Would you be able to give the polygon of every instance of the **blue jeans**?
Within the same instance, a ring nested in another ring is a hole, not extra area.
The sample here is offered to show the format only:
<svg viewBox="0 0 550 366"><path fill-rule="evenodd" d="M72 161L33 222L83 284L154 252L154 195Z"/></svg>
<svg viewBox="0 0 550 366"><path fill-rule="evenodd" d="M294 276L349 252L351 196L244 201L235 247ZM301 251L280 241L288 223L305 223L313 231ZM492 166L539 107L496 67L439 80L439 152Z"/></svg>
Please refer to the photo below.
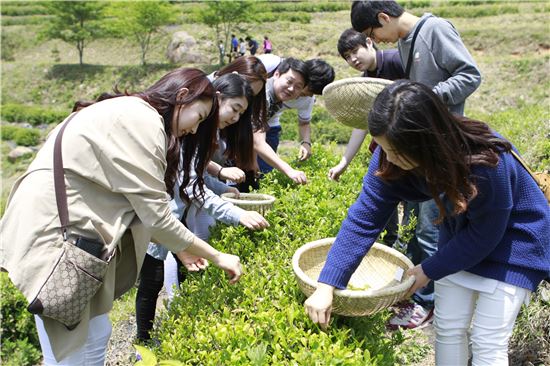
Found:
<svg viewBox="0 0 550 366"><path fill-rule="evenodd" d="M427 258L432 256L437 250L437 246L439 235L439 228L433 223L439 214L439 209L433 199L428 201L416 203L412 202L406 202L405 209L404 225L408 224L411 210L414 210L414 214L417 218L417 223L414 236L407 245L407 253L412 262L416 265L420 263ZM434 300L434 284L432 281L425 287L416 291L413 296L413 300L423 306L429 308L433 308Z"/></svg>
<svg viewBox="0 0 550 366"><path fill-rule="evenodd" d="M282 130L281 126L269 127L266 133L266 141L269 146L276 152L280 141L280 137ZM267 173L274 169L267 163L258 156L258 162L259 168L261 173Z"/></svg>

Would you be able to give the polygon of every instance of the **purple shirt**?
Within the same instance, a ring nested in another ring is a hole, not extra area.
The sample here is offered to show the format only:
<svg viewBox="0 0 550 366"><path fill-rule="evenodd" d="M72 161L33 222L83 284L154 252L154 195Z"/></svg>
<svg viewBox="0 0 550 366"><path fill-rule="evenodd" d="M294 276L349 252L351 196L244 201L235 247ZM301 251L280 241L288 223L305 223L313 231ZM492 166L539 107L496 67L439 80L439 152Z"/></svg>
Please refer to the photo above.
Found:
<svg viewBox="0 0 550 366"><path fill-rule="evenodd" d="M377 65L376 70L372 71L366 71L362 76L380 78L390 80L394 80L401 79L405 78L405 74L399 54L399 51L396 49L391 49L387 50L377 50L376 55Z"/></svg>

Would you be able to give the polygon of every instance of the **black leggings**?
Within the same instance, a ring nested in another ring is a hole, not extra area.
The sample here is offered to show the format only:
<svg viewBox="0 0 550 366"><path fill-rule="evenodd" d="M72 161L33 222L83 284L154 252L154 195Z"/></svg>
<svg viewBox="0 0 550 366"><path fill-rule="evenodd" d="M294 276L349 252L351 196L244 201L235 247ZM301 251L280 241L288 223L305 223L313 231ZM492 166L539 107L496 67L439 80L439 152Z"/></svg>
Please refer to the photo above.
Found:
<svg viewBox="0 0 550 366"><path fill-rule="evenodd" d="M158 297L163 285L164 279L164 261L156 259L150 255L146 254L141 271L139 285L136 297L136 311L137 339L141 341L146 341L151 339L150 335L153 325ZM185 268L175 254L174 256L178 265L178 278L180 285L186 279L186 272L181 270Z"/></svg>

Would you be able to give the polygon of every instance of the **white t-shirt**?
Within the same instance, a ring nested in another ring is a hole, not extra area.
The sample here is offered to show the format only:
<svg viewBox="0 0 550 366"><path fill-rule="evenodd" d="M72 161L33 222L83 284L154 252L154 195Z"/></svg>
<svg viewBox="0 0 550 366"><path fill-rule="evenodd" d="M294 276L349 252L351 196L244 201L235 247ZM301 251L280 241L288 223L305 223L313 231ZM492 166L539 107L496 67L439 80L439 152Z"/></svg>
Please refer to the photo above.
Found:
<svg viewBox="0 0 550 366"><path fill-rule="evenodd" d="M274 115L268 120L269 127L279 126L280 124L279 119L284 110L289 109L296 109L298 113L298 117L300 122L304 123L308 123L311 119L313 107L315 102L315 97L304 96L293 100L288 101L283 103L283 107Z"/></svg>

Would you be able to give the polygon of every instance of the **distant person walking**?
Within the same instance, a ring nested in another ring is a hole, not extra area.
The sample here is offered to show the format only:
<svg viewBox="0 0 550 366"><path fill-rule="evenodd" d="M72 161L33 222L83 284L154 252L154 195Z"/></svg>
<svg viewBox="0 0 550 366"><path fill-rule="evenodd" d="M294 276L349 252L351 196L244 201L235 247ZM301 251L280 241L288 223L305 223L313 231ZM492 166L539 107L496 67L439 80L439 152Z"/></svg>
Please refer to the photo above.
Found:
<svg viewBox="0 0 550 366"><path fill-rule="evenodd" d="M224 45L222 40L220 40L218 45L219 53L219 63L220 65L224 65L225 49Z"/></svg>
<svg viewBox="0 0 550 366"><path fill-rule="evenodd" d="M239 47L239 42L234 33L231 36L231 46L230 51L228 54L229 59L229 63L231 63L233 59L235 59L240 56L239 55L238 51Z"/></svg>
<svg viewBox="0 0 550 366"><path fill-rule="evenodd" d="M240 56L244 56L246 52L246 43L244 39L243 38L239 38L239 54Z"/></svg>
<svg viewBox="0 0 550 366"><path fill-rule="evenodd" d="M247 41L248 46L248 50L249 50L251 55L255 55L257 53L258 47L258 43L256 40L252 39L248 36L244 39Z"/></svg>
<svg viewBox="0 0 550 366"><path fill-rule="evenodd" d="M238 52L239 42L234 33L233 35L232 33L231 38L231 52Z"/></svg>
<svg viewBox="0 0 550 366"><path fill-rule="evenodd" d="M272 44L268 37L269 36L264 36L263 47L263 52L266 54L272 53Z"/></svg>

